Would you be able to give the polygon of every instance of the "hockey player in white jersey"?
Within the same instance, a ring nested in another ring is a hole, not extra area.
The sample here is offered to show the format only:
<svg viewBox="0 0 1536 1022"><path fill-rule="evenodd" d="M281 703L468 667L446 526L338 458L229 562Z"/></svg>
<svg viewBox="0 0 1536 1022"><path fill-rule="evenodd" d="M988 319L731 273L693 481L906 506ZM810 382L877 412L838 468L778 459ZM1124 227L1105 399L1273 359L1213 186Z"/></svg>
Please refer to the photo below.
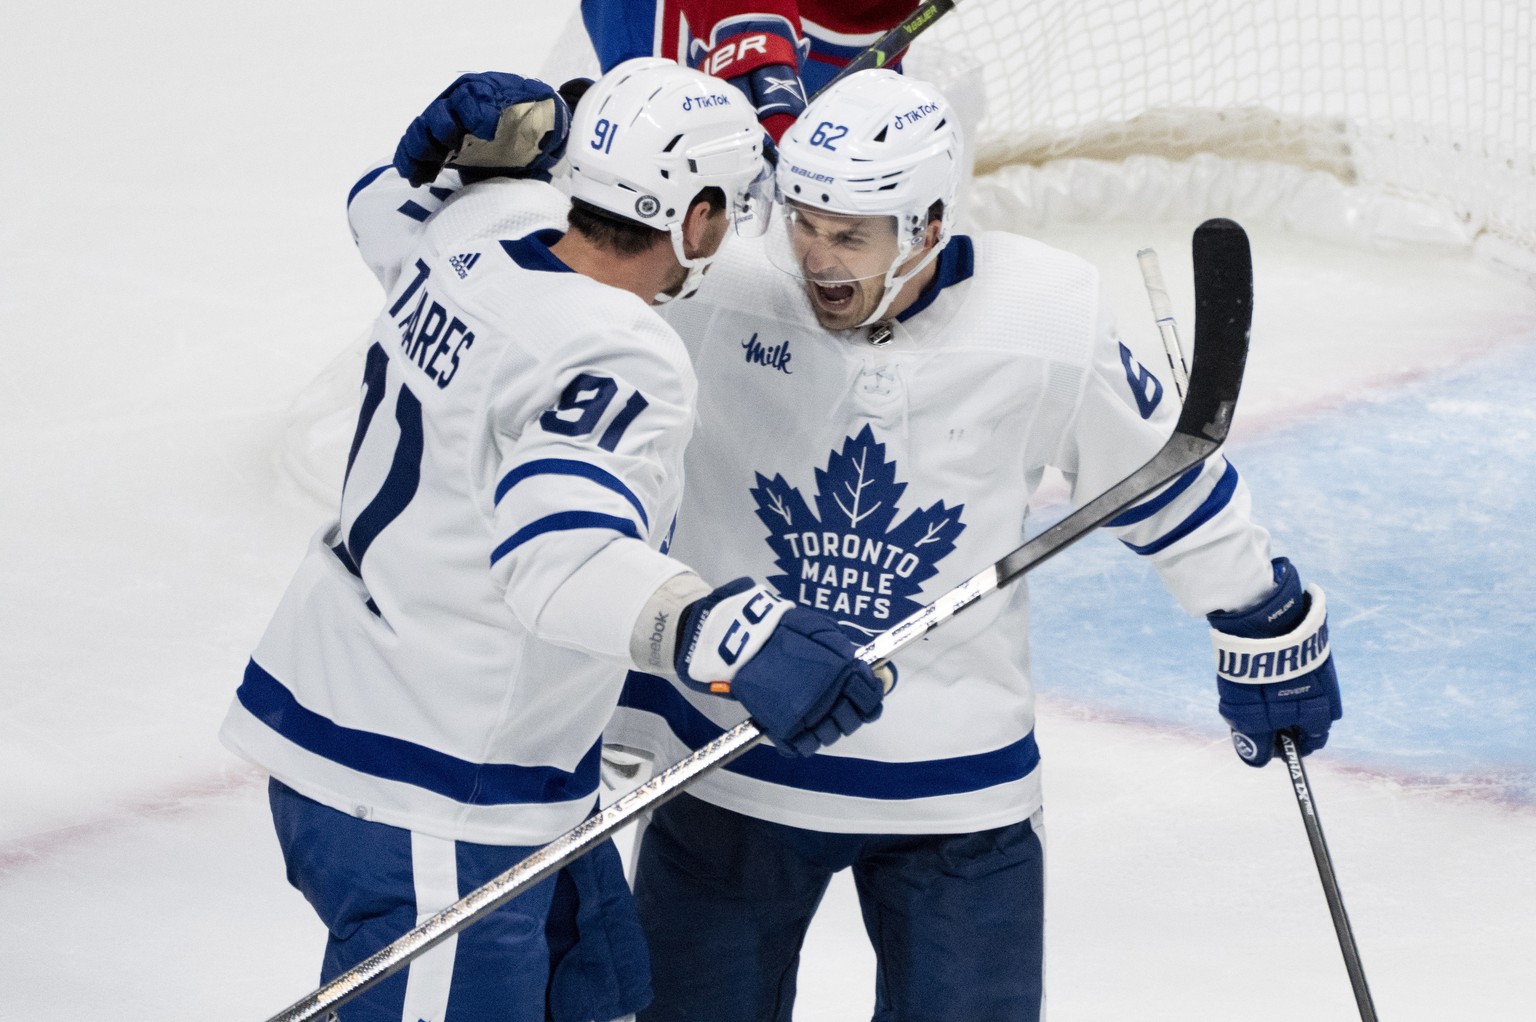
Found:
<svg viewBox="0 0 1536 1022"><path fill-rule="evenodd" d="M784 135L776 174L786 220L776 239L728 248L693 300L663 310L690 349L700 381L698 430L686 454L687 482L673 552L706 571L764 577L781 597L834 616L858 642L886 629L1021 543L1028 506L1048 468L1063 472L1079 502L1117 482L1159 448L1176 418L1175 401L1133 339L1118 337L1093 267L1075 257L1009 233L950 234L961 139L942 94L888 71L865 71L832 85ZM1027 646L1027 591L1022 585L972 607L903 656L901 685L887 702L881 724L795 762L754 749L656 810L637 851L636 893L653 958L656 998L640 1020L790 1020L801 941L833 873L851 868L877 961L876 1022L966 1019L1036 1021L1043 1001L1043 870L1040 765ZM1321 590L1303 586L1291 562L1272 556L1267 532L1251 520L1248 490L1233 465L1218 455L1108 523L1130 550L1149 560L1186 611L1208 616L1222 663L1288 663L1285 673L1218 674L1219 709L1245 762L1263 766L1281 729L1293 731L1304 754L1320 748L1341 711ZM607 739L672 762L735 723L723 705L662 677L632 674Z"/></svg>
<svg viewBox="0 0 1536 1022"><path fill-rule="evenodd" d="M786 755L805 755L879 715L883 687L834 623L742 578L715 589L665 550L678 506L697 383L680 340L649 306L692 290L733 224L747 226L764 168L754 111L731 87L663 60L622 64L592 88L574 121L570 230L508 234L540 184L501 177L551 165L566 141L565 105L548 85L507 75L474 76L472 87L454 87L412 128L419 147L436 131L454 133L462 190L423 226L397 266L375 258L389 295L372 332L338 518L321 528L255 650L221 732L226 745L271 773L271 808L290 877L330 930L321 979L329 980L581 821L596 808L600 738L628 668L656 669L753 716ZM629 1015L649 999L646 954L615 850L607 843L343 1007L343 1020L585 1022Z"/></svg>
<svg viewBox="0 0 1536 1022"><path fill-rule="evenodd" d="M1089 499L1142 464L1164 441L1176 416L1175 397L1116 332L1091 265L1013 234L950 235L949 224L959 173L957 127L942 94L888 71L867 71L831 86L783 136L777 174L788 226L776 245L727 252L696 301L668 314L692 352L700 379L700 429L687 455L688 482L675 550L714 570L765 576L781 596L834 615L858 642L880 632L1020 544L1030 501L1048 466L1065 473L1077 500ZM851 868L877 961L875 1020L981 1019L1032 1022L1041 1014L1043 906L1040 772L1027 651L1027 593L1022 585L937 629L907 657L881 725L797 764L748 754L655 811L637 855L635 888L655 965L656 998L641 1022L723 1017L789 1022L800 942L834 871ZM1129 549L1150 560L1186 611L1210 615L1219 649L1247 642L1275 649L1326 640L1322 592L1303 589L1289 561L1272 560L1267 533L1249 519L1249 496L1235 469L1219 455L1109 524ZM1299 727L1303 748L1319 748L1340 708L1333 665L1329 659L1287 685L1220 681L1222 709L1248 762L1268 760L1278 728ZM716 708L670 681L632 676L609 738L671 760L712 737L728 722ZM750 953L706 958L698 948L730 940ZM731 428L750 407L758 428Z"/></svg>

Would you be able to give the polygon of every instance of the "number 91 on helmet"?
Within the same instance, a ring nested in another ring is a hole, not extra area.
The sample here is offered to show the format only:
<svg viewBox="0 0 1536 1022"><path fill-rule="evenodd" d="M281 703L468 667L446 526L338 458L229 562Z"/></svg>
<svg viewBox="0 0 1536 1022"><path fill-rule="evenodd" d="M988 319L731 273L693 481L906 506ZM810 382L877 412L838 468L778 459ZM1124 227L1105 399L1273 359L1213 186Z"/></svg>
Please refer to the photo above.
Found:
<svg viewBox="0 0 1536 1022"><path fill-rule="evenodd" d="M754 236L766 230L772 198L771 172L763 156L763 133L754 109L737 89L722 81L662 58L647 57L628 60L614 67L581 98L574 115L567 152L570 197L615 217L668 232L676 259L689 273L676 297L692 295L715 254L687 256L682 225L690 207L716 188L737 233Z"/></svg>

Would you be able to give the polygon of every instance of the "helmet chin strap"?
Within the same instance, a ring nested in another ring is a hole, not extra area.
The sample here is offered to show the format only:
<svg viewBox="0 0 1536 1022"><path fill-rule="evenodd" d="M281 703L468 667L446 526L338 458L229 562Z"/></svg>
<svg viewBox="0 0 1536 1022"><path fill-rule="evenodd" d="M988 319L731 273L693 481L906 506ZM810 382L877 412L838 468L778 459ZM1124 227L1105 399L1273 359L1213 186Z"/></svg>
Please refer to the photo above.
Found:
<svg viewBox="0 0 1536 1022"><path fill-rule="evenodd" d="M663 305L674 300L688 298L695 294L701 285L703 276L715 256L703 256L691 258L685 255L681 222L668 228L674 254L679 264L687 270L684 281L676 294L658 293L653 300L652 305Z"/></svg>
<svg viewBox="0 0 1536 1022"><path fill-rule="evenodd" d="M941 236L922 259L907 272L897 275L898 268L910 253L911 249L898 253L885 275L883 296L870 316L851 329L859 329L869 326L882 319L904 284L936 259L947 238Z"/></svg>

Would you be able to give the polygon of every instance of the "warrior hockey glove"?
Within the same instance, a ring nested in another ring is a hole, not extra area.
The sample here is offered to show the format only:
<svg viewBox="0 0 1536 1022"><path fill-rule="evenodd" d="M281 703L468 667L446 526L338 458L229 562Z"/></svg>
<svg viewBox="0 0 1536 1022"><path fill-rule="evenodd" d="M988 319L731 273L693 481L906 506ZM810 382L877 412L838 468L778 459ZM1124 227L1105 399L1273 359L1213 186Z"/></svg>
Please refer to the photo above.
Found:
<svg viewBox="0 0 1536 1022"><path fill-rule="evenodd" d="M801 45L792 26L781 18L741 22L732 29L742 29L720 40L703 58L701 69L736 86L754 105L760 122L775 144L807 106L804 88L797 71L801 54Z"/></svg>
<svg viewBox="0 0 1536 1022"><path fill-rule="evenodd" d="M777 143L806 107L804 88L794 68L788 65L768 65L728 80L747 96L754 105L760 122L773 141Z"/></svg>
<svg viewBox="0 0 1536 1022"><path fill-rule="evenodd" d="M570 123L570 110L555 89L541 81L501 72L463 74L411 122L397 147L393 162L398 172L416 187L433 181L445 165L458 168L466 182L501 176L550 180L550 172L564 154Z"/></svg>
<svg viewBox="0 0 1536 1022"><path fill-rule="evenodd" d="M856 648L832 620L780 598L744 577L718 588L684 609L675 664L679 678L695 690L736 698L783 754L805 757L880 716L885 687L870 666L853 656Z"/></svg>
<svg viewBox="0 0 1536 1022"><path fill-rule="evenodd" d="M1220 713L1231 727L1234 748L1246 763L1259 768L1269 761L1276 748L1278 731L1291 731L1302 756L1325 746L1331 724L1342 716L1339 688L1329 646L1324 593L1315 585L1303 589L1296 569L1286 558L1273 561L1276 589L1263 603L1242 612L1218 612L1208 615L1216 654Z"/></svg>

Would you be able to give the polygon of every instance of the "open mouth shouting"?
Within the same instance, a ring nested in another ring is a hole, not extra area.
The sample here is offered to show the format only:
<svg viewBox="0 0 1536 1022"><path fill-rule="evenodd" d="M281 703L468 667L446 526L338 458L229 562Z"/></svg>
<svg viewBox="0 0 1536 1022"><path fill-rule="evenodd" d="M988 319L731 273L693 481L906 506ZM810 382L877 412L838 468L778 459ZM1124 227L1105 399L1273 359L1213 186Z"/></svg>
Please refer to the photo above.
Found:
<svg viewBox="0 0 1536 1022"><path fill-rule="evenodd" d="M850 283L825 284L810 280L811 291L818 307L827 313L836 314L848 311L853 304L856 293L854 285Z"/></svg>

